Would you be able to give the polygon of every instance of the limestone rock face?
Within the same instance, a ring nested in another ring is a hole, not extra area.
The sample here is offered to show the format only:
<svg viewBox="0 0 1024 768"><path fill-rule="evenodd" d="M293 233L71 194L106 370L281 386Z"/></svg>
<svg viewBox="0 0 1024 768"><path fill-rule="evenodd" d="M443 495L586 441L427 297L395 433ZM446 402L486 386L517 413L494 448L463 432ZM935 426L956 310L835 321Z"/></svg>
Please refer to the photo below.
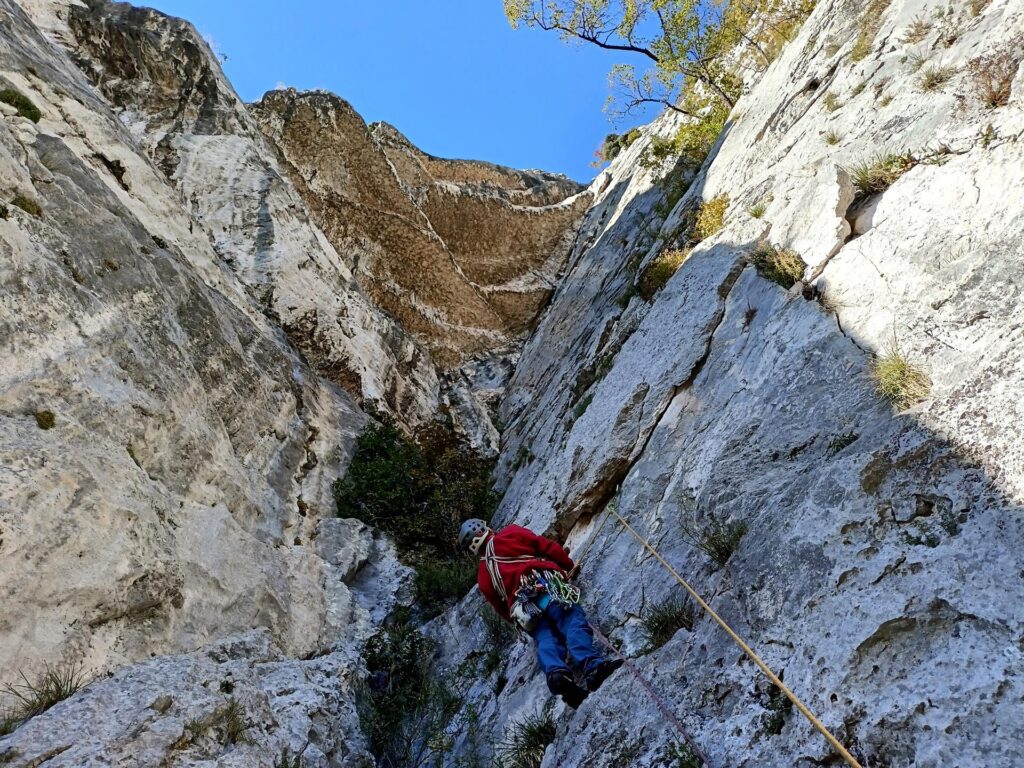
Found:
<svg viewBox="0 0 1024 768"><path fill-rule="evenodd" d="M5 108L0 117L0 195L5 204L0 233L0 573L0 681L39 675L45 663L78 662L91 674L101 674L155 655L180 653L255 627L277 650L244 655L253 679L250 698L267 746L290 744L327 755L319 765L344 765L358 760L359 739L328 723L338 716L355 728L348 684L327 679L344 665L346 678L359 673L352 651L409 592L409 571L397 564L393 549L360 524L334 519L330 485L343 471L365 417L348 393L315 370L268 315L267 307L225 259L196 213L71 59L33 24L26 10L51 23L58 40L72 43L65 6L1 0L0 79L30 97L43 114L38 125ZM25 726L0 741L0 762L33 766L75 744L64 765L109 764L109 756L172 743L138 731L149 704L145 674L128 668L109 687L84 691L73 728L64 719ZM184 718L205 717L214 701L197 688L215 672L199 660L176 659L161 667L168 676L181 675L167 695L201 697L178 712ZM284 660L326 654L342 654L318 666ZM417 401L424 411L436 398L436 375L428 364L432 390ZM278 671L259 683L258 665L280 662ZM294 717L285 688L302 690ZM370 331L355 331L354 343L374 345ZM287 721L290 732L266 742ZM407 335L400 344L420 349Z"/></svg>
<svg viewBox="0 0 1024 768"><path fill-rule="evenodd" d="M77 696L30 720L7 739L0 741L0 754L6 765L23 766L44 764L58 768L88 768L113 765L164 766L171 768L196 768L209 765L243 767L281 765L284 757L315 768L364 764L368 758L355 707L358 661L351 653L336 652L305 661L288 658L274 645L268 631L256 631L228 638L189 654L162 657L125 668L90 685Z"/></svg>
<svg viewBox="0 0 1024 768"><path fill-rule="evenodd" d="M967 3L941 9L921 0L823 3L739 103L707 163L681 200L637 164L652 134L672 132L676 118L660 118L594 182L595 203L584 219L566 276L521 356L500 408L503 433L500 473L507 490L497 519L568 536L577 553L593 541L582 575L588 609L700 742L715 766L836 765L828 745L795 710L776 715L768 683L715 623L702 616L660 648L646 649L642 618L683 590L606 510L610 500L766 659L867 766L1017 765L1022 723L1015 710L1024 691L1022 588L1016 575L1024 565L1024 451L1020 244L1024 229L1024 49L1024 8L1017 2ZM556 707L557 735L543 766L669 765L671 743L681 738L635 678L623 669L574 713ZM474 685L466 697L495 745L513 722L539 711L549 697L526 648L515 648L505 666ZM699 202L723 194L730 200L722 231L700 243L651 303L629 291L638 270L668 246ZM900 412L876 393L871 362L894 347L932 379L929 397ZM451 669L483 648L475 595L435 625ZM803 283L788 291L759 275L748 257L763 242L795 250L806 264ZM866 197L855 188L856 167L886 152L913 154L912 166L882 193ZM716 522L744 522L748 531L723 567L692 544ZM1012 94L1002 107L985 105L978 69L1006 53ZM866 13L878 18L878 33L861 61L851 55ZM916 18L927 21L923 39L909 32ZM841 106L831 111L823 105L830 92ZM924 81L938 67L940 85Z"/></svg>
<svg viewBox="0 0 1024 768"><path fill-rule="evenodd" d="M682 589L610 514L611 503L754 647L867 767L1017 766L1024 694L1024 337L1019 243L1024 239L1024 7L1016 0L943 4L922 0L823 0L773 64L755 73L708 160L695 176L639 162L653 136L672 134L680 118L660 117L582 193L560 177L427 156L387 124L367 126L344 101L325 93L274 92L250 108L240 102L191 26L156 13L92 0L0 0L0 80L30 96L44 114L38 125L0 106L0 394L0 683L68 659L98 675L84 690L0 739L0 763L15 766L277 766L286 749L306 766L361 766L369 756L358 724L359 644L411 597L413 581L388 542L358 522L334 519L330 494L371 403L413 426L443 409L478 446L500 446L498 478L505 495L496 519L563 536L580 558L586 609L719 767L837 765L826 742L780 699L716 624L702 615L653 648L643 620ZM514 644L487 670L491 639L476 591L427 627L442 647L437 671L466 695L443 765L467 765L500 743L514 723L551 705L558 731L543 766L669 766L679 734L644 685L623 669L574 712L551 700L528 645ZM664 249L681 245L701 200L728 197L722 230L704 239L649 302L635 292L637 277ZM928 396L900 410L878 394L871 366L894 351L929 376ZM793 250L807 266L792 289L767 280L750 261L766 245ZM882 151L904 156L885 189L868 194L856 182ZM694 543L732 523L747 529L718 563ZM1010 86L1007 100L985 93L995 72Z"/></svg>
<svg viewBox="0 0 1024 768"><path fill-rule="evenodd" d="M189 23L153 11L104 0L91 0L85 5L72 4L66 11L75 59L112 106L135 140L175 186L197 225L207 233L220 260L228 267L320 374L358 398L412 426L432 417L438 407L438 379L427 351L368 299L353 277L354 255L336 251L311 220L304 205L251 116L222 73L212 52Z"/></svg>
<svg viewBox="0 0 1024 768"><path fill-rule="evenodd" d="M291 90L269 92L252 110L267 137L279 148L284 166L327 237L340 253L352 254L357 278L378 304L427 345L440 365L455 366L472 354L494 350L522 337L550 294L589 196L568 179L538 172L515 171L485 163L443 160L423 154L389 125L368 126L347 102L327 92L301 93Z"/></svg>
<svg viewBox="0 0 1024 768"><path fill-rule="evenodd" d="M18 196L38 203L38 213L10 204L0 226L0 322L3 356L0 413L4 422L0 476L0 581L5 609L0 617L0 677L7 681L48 661L77 657L94 669L196 644L260 623L289 653L306 654L332 644L325 593L330 564L309 547L322 517L332 513L329 485L341 472L364 417L344 392L314 374L222 264L204 236L190 232L191 220L176 195L68 59L42 37L16 3L3 2L5 25L0 64L5 80L32 98L44 115L38 125L6 113L0 123L3 200Z"/></svg>

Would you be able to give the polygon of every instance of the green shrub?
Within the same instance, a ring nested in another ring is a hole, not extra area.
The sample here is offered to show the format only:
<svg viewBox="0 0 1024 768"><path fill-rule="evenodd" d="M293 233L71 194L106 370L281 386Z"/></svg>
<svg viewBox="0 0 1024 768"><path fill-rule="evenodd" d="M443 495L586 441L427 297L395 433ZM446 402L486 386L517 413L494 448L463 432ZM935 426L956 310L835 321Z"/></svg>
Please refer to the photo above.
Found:
<svg viewBox="0 0 1024 768"><path fill-rule="evenodd" d="M828 454L835 455L840 452L853 443L859 438L859 433L851 431L836 436L831 439L828 446Z"/></svg>
<svg viewBox="0 0 1024 768"><path fill-rule="evenodd" d="M467 594L476 582L478 563L474 558L462 557L457 559L447 560L422 560L413 563L416 572L415 583L417 601L423 606L424 618L431 618Z"/></svg>
<svg viewBox="0 0 1024 768"><path fill-rule="evenodd" d="M457 547L458 529L464 520L473 517L490 519L498 498L491 488L492 460L477 454L452 430L440 424L432 424L419 429L413 438L406 437L393 422L386 418L367 427L358 440L353 458L346 475L333 485L338 516L356 518L382 530L392 537L404 562L423 572L417 579L417 590L425 612L434 614L444 607L444 603L459 590L464 594L472 585L469 564Z"/></svg>
<svg viewBox="0 0 1024 768"><path fill-rule="evenodd" d="M499 615L488 606L484 606L481 610L485 631L485 645L486 651L483 661L483 673L489 674L499 667L505 655L516 639L516 633L509 623L501 619Z"/></svg>
<svg viewBox="0 0 1024 768"><path fill-rule="evenodd" d="M368 641L364 654L370 681L359 701L360 724L380 765L392 768L416 768L425 765L430 751L444 751L444 730L462 705L461 688L457 680L438 681L431 678L430 667L437 645L411 625L408 615L399 615L394 625L379 632Z"/></svg>
<svg viewBox="0 0 1024 768"><path fill-rule="evenodd" d="M867 161L855 165L848 171L852 179L856 192L857 199L863 199L886 191L904 174L915 166L916 160L910 153L879 153Z"/></svg>
<svg viewBox="0 0 1024 768"><path fill-rule="evenodd" d="M922 91L928 92L937 90L949 80L955 72L954 68L946 66L929 65L922 70L919 81L919 85Z"/></svg>
<svg viewBox="0 0 1024 768"><path fill-rule="evenodd" d="M49 410L40 410L35 413L35 419L38 427L43 430L51 430L55 425L55 416L53 412Z"/></svg>
<svg viewBox="0 0 1024 768"><path fill-rule="evenodd" d="M762 242L750 256L750 261L761 276L778 284L787 290L802 278L806 265L797 253L790 249L779 249L766 242Z"/></svg>
<svg viewBox="0 0 1024 768"><path fill-rule="evenodd" d="M658 166L669 158L677 158L685 169L698 169L704 162L713 148L726 123L730 109L718 99L702 96L696 91L690 88L685 96L684 107L690 114L699 114L700 118L690 118L680 126L672 137L668 138L653 136L641 164L650 167ZM728 86L738 93L738 86Z"/></svg>
<svg viewBox="0 0 1024 768"><path fill-rule="evenodd" d="M688 599L681 599L677 597L672 597L667 600L645 612L641 620L643 633L647 641L648 650L654 650L661 647L671 639L679 629L693 630L695 619L695 611L692 602Z"/></svg>
<svg viewBox="0 0 1024 768"><path fill-rule="evenodd" d="M769 701L766 709L768 710L764 720L763 731L769 735L777 735L781 734L787 718L793 707L792 701L785 695L779 687L773 684L769 696Z"/></svg>
<svg viewBox="0 0 1024 768"><path fill-rule="evenodd" d="M581 400L576 405L573 410L573 421L577 420L582 417L594 399L594 393L589 393Z"/></svg>
<svg viewBox="0 0 1024 768"><path fill-rule="evenodd" d="M898 409L903 410L924 400L930 395L931 381L927 374L909 361L905 354L894 343L885 353L875 359L872 365L872 373L878 393L894 404Z"/></svg>
<svg viewBox="0 0 1024 768"><path fill-rule="evenodd" d="M753 218L760 219L765 215L767 209L767 205L765 201L761 200L756 203L748 209L747 213Z"/></svg>
<svg viewBox="0 0 1024 768"><path fill-rule="evenodd" d="M26 721L48 710L60 702L70 697L86 684L85 674L80 664L63 664L51 667L48 663L39 677L31 680L22 673L22 682L18 684L6 684L0 688L0 693L6 694L13 704L0 715L0 736L10 733Z"/></svg>
<svg viewBox="0 0 1024 768"><path fill-rule="evenodd" d="M550 714L545 713L534 716L528 716L523 720L512 724L504 739L497 747L496 755L502 768L540 768L545 751L557 735L555 725Z"/></svg>
<svg viewBox="0 0 1024 768"><path fill-rule="evenodd" d="M41 112L29 98L20 92L14 89L9 88L0 90L0 101L16 108L19 115L28 119L37 124L41 118Z"/></svg>
<svg viewBox="0 0 1024 768"><path fill-rule="evenodd" d="M671 768L701 768L704 764L695 750L688 744L684 742L673 742L669 744L668 753Z"/></svg>
<svg viewBox="0 0 1024 768"><path fill-rule="evenodd" d="M683 525L682 530L682 536L684 540L704 552L720 567L724 567L738 547L741 540L747 531L747 524L741 520L727 523L710 518L702 527Z"/></svg>
<svg viewBox="0 0 1024 768"><path fill-rule="evenodd" d="M656 257L644 268L637 282L637 290L646 301L650 301L665 286L669 280L688 258L692 249L670 249L663 252Z"/></svg>
<svg viewBox="0 0 1024 768"><path fill-rule="evenodd" d="M722 193L707 201L702 202L695 218L693 230L694 237L699 241L706 239L718 233L723 227L730 200L728 194Z"/></svg>
<svg viewBox="0 0 1024 768"><path fill-rule="evenodd" d="M642 133L639 128L635 128L621 135L613 133L606 136L601 148L600 153L601 159L606 162L610 162L616 158L620 153L632 145L635 141L641 137Z"/></svg>
<svg viewBox="0 0 1024 768"><path fill-rule="evenodd" d="M8 206L4 204L0 203L0 219L5 220L9 218L10 212Z"/></svg>
<svg viewBox="0 0 1024 768"><path fill-rule="evenodd" d="M636 285L632 282L628 282L626 289L616 300L616 304L620 309L625 310L628 306L633 297L637 295L638 291Z"/></svg>
<svg viewBox="0 0 1024 768"><path fill-rule="evenodd" d="M12 201L12 204L20 208L31 215L38 218L42 216L42 209L38 202L32 198L21 194L17 194Z"/></svg>
<svg viewBox="0 0 1024 768"><path fill-rule="evenodd" d="M355 453L346 476L335 483L333 488L339 516L357 518L389 533L403 552L410 553L433 550L446 555L456 553L456 538L461 522L470 517L490 518L497 500L489 481L494 462L476 453L450 428L434 423L420 429L413 439L407 438L388 418L377 424L371 424L358 439Z"/></svg>

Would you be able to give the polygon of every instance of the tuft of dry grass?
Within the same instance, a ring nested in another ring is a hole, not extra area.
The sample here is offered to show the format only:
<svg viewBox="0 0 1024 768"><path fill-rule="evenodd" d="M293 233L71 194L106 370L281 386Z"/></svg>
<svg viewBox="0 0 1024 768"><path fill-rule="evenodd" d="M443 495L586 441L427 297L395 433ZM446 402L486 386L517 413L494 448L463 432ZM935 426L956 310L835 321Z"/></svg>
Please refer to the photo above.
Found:
<svg viewBox="0 0 1024 768"><path fill-rule="evenodd" d="M904 174L916 165L916 160L910 153L879 153L869 160L855 165L848 170L857 191L857 198L863 199L886 191Z"/></svg>
<svg viewBox="0 0 1024 768"><path fill-rule="evenodd" d="M872 0L861 15L858 24L858 34L851 53L851 57L854 62L858 62L866 58L873 48L875 39L881 27L884 15L892 0Z"/></svg>
<svg viewBox="0 0 1024 768"><path fill-rule="evenodd" d="M547 748L554 740L557 733L554 721L550 714L546 712L541 714L526 717L511 724L502 742L498 744L495 751L500 765L510 768L539 768Z"/></svg>
<svg viewBox="0 0 1024 768"><path fill-rule="evenodd" d="M922 91L927 92L938 90L949 81L955 72L954 68L949 66L929 65L922 70L919 81L919 85Z"/></svg>
<svg viewBox="0 0 1024 768"><path fill-rule="evenodd" d="M931 390L931 380L925 372L908 360L906 356L894 342L887 351L872 362L872 375L876 384L876 391L891 402L900 410L908 408L928 398Z"/></svg>
<svg viewBox="0 0 1024 768"><path fill-rule="evenodd" d="M913 20L901 39L904 44L915 44L919 43L925 39L932 28L932 23L922 16L918 15Z"/></svg>
<svg viewBox="0 0 1024 768"><path fill-rule="evenodd" d="M22 672L22 684L6 684L0 690L13 701L13 705L0 714L0 736L12 732L27 720L44 712L76 693L87 681L82 667L78 664L63 664L55 666L45 665L43 672L36 678L30 679Z"/></svg>
<svg viewBox="0 0 1024 768"><path fill-rule="evenodd" d="M767 242L762 242L750 256L750 262L761 276L776 283L788 291L796 282L802 279L806 265L797 253L791 249L779 249Z"/></svg>
<svg viewBox="0 0 1024 768"><path fill-rule="evenodd" d="M838 144L841 140L841 136L838 132L834 130L830 130L823 135L823 139L826 144L830 146L834 146Z"/></svg>
<svg viewBox="0 0 1024 768"><path fill-rule="evenodd" d="M986 9L991 2L991 0L969 0L968 7L972 17L977 18Z"/></svg>
<svg viewBox="0 0 1024 768"><path fill-rule="evenodd" d="M928 53L915 50L907 54L901 61L905 61L913 72L919 71L928 61Z"/></svg>
<svg viewBox="0 0 1024 768"><path fill-rule="evenodd" d="M718 233L723 227L730 200L728 194L722 193L702 203L697 213L694 224L693 233L696 240L700 241L708 238Z"/></svg>
<svg viewBox="0 0 1024 768"><path fill-rule="evenodd" d="M748 530L747 522L741 520L726 522L715 519L709 519L702 525L682 525L681 530L681 537L688 543L702 551L720 567L724 567L738 548L741 540Z"/></svg>
<svg viewBox="0 0 1024 768"><path fill-rule="evenodd" d="M695 624L695 611L693 603L689 600L674 596L644 612L641 621L643 633L647 640L647 650L652 651L661 647L674 637L678 630L684 629L691 633Z"/></svg>
<svg viewBox="0 0 1024 768"><path fill-rule="evenodd" d="M838 96L833 93L828 93L823 97L822 101L824 108L829 112L834 112L841 108L843 105Z"/></svg>
<svg viewBox="0 0 1024 768"><path fill-rule="evenodd" d="M1008 104L1011 96L1012 84L1023 57L1020 52L1014 53L1008 49L1002 49L973 60L968 65L968 71L981 101L989 108L998 108Z"/></svg>
<svg viewBox="0 0 1024 768"><path fill-rule="evenodd" d="M17 194L10 203L16 206L35 217L41 217L43 212L41 207L37 201L23 194Z"/></svg>
<svg viewBox="0 0 1024 768"><path fill-rule="evenodd" d="M638 280L637 287L639 294L647 301L651 301L658 292L666 285L668 281L689 257L692 249L670 249L663 252L656 257L645 267Z"/></svg>

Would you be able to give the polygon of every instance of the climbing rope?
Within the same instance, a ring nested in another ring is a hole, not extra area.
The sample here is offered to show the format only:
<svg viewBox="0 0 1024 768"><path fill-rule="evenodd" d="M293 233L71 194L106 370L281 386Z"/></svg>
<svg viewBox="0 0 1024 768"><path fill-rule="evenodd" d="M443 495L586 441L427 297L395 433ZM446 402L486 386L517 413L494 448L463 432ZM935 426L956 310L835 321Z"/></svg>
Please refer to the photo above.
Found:
<svg viewBox="0 0 1024 768"><path fill-rule="evenodd" d="M677 730L696 755L701 759L705 768L711 768L711 763L698 744L666 702L659 695L652 684L648 681L636 666L617 648L610 641L598 628L590 624L591 629L596 637L603 645L617 656L647 691L654 703L666 718Z"/></svg>
<svg viewBox="0 0 1024 768"><path fill-rule="evenodd" d="M718 623L738 646L782 692L847 763L852 768L862 768L858 762L807 707L730 626L661 555L650 542L634 529L618 511L614 502L608 505L608 509L618 520L675 578L708 615ZM678 724L678 720L672 715L671 719ZM649 684L645 682L645 687L651 690ZM687 740L696 750L696 745ZM583 554L589 552L589 545ZM637 676L642 677L637 670ZM662 708L663 713L668 708Z"/></svg>

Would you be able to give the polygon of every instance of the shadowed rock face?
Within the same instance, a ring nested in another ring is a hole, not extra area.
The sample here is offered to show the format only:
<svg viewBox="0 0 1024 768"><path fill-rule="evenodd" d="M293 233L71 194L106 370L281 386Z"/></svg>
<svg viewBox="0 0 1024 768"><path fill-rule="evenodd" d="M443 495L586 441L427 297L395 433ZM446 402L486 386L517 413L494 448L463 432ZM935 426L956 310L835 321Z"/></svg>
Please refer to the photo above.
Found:
<svg viewBox="0 0 1024 768"><path fill-rule="evenodd" d="M368 126L348 103L328 92L304 93L289 90L271 92L251 108L266 136L277 146L283 163L319 225L339 252L353 254L356 277L375 300L429 347L441 365L459 364L470 354L492 350L522 336L545 303L566 256L576 225L590 199L567 179L543 173L516 171L490 164L436 159L418 150L389 125Z"/></svg>

